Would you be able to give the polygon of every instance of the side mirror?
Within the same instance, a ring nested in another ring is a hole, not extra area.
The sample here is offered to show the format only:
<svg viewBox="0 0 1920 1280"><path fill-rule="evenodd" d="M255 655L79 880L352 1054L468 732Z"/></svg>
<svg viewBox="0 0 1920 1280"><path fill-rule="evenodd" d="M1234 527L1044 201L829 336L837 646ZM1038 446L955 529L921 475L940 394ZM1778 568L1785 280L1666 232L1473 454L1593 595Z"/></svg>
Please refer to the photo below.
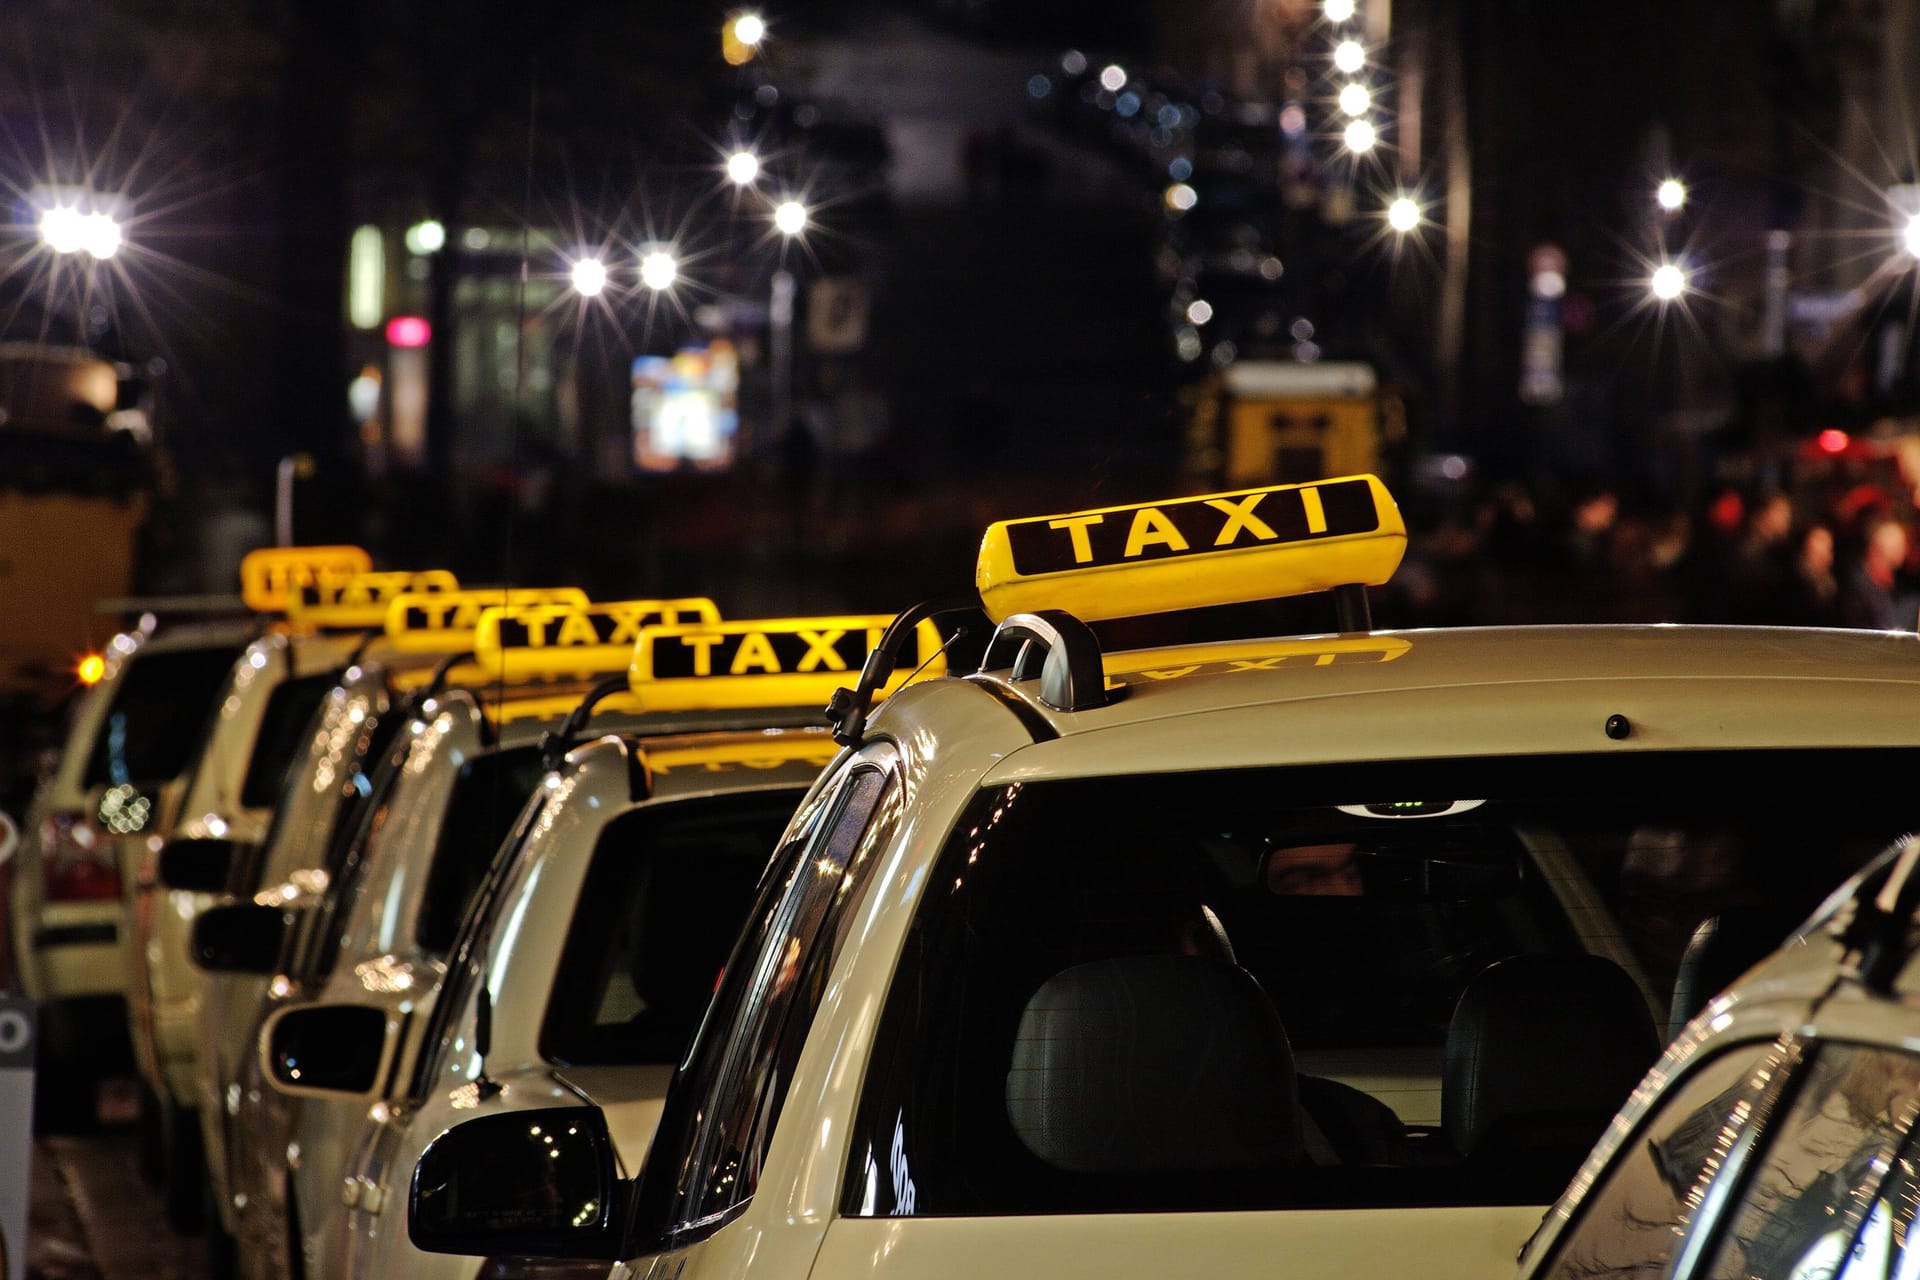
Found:
<svg viewBox="0 0 1920 1280"><path fill-rule="evenodd" d="M191 936L191 958L198 967L215 972L270 975L278 970L283 942L288 930L289 914L280 908L249 904L231 904L213 907L195 916Z"/></svg>
<svg viewBox="0 0 1920 1280"><path fill-rule="evenodd" d="M293 1096L338 1097L343 1094L373 1096L387 1076L398 1044L397 1026L380 1007L348 1004L310 1004L290 1007L272 1014L261 1032L260 1047L265 1075L277 1091Z"/></svg>
<svg viewBox="0 0 1920 1280"><path fill-rule="evenodd" d="M440 1253L618 1260L627 1222L629 1185L615 1176L614 1149L603 1112L594 1107L564 1107L505 1112L478 1117L448 1129L426 1147L416 1168L408 1200L408 1227L411 1243L424 1251Z"/></svg>
<svg viewBox="0 0 1920 1280"><path fill-rule="evenodd" d="M4 866L11 858L16 851L19 843L19 828L17 823L10 815L0 811L0 866Z"/></svg>
<svg viewBox="0 0 1920 1280"><path fill-rule="evenodd" d="M249 847L242 842L220 838L171 840L159 853L158 876L161 884L169 889L211 893L226 893L233 869Z"/></svg>

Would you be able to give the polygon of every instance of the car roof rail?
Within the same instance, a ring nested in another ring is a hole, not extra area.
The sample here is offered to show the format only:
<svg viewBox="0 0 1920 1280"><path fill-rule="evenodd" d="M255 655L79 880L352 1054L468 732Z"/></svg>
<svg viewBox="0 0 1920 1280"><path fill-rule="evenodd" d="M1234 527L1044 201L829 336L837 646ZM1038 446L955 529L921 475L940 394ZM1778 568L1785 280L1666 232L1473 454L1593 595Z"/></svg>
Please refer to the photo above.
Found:
<svg viewBox="0 0 1920 1280"><path fill-rule="evenodd" d="M544 734L541 741L542 758L546 768L550 770L558 768L567 751L577 742L597 706L607 698L629 692L630 682L627 673L623 672L602 679L590 689L557 729Z"/></svg>
<svg viewBox="0 0 1920 1280"><path fill-rule="evenodd" d="M1007 669L1009 679L1015 682L1039 678L1039 701L1056 710L1072 712L1103 706L1112 700L1105 686L1104 658L1098 641L1088 624L1063 609L1012 614L999 625L989 643L980 668L981 674ZM1007 648L1017 645L1009 657Z"/></svg>
<svg viewBox="0 0 1920 1280"><path fill-rule="evenodd" d="M867 657L855 687L835 689L826 708L826 716L832 727L835 740L843 746L856 747L864 741L866 723L876 694L896 672L903 647L916 636L919 624L930 619L957 614L978 616L982 613L978 599L971 597L947 597L921 602L895 616ZM941 650L966 637L970 629L963 625L948 637Z"/></svg>

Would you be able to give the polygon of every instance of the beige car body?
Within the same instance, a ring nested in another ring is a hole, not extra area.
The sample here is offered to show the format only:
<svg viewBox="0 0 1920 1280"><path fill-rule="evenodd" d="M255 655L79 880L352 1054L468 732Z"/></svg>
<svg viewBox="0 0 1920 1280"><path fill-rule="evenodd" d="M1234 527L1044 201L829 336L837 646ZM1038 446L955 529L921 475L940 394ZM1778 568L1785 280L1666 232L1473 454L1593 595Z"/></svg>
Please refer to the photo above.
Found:
<svg viewBox="0 0 1920 1280"><path fill-rule="evenodd" d="M1040 702L1037 680L1011 681L1006 671L911 684L874 715L866 742L826 774L803 814L854 770L877 765L891 780L897 815L874 850L868 891L850 918L761 1162L757 1193L719 1213L671 1224L675 1234L612 1267L614 1276L659 1280L946 1279L983 1274L1096 1280L1172 1273L1266 1275L1277 1265L1301 1280L1383 1274L1478 1280L1507 1275L1545 1206L952 1217L858 1217L841 1212L861 1090L903 942L949 831L980 788L1064 778L1135 777L1146 790L1159 772L1389 760L1439 760L1553 754L1920 745L1920 640L1909 634L1621 626L1442 631L1237 642L1104 655L1107 688L1125 691L1104 705L1062 712ZM642 1181L686 1155L656 1144ZM681 1081L709 1101L703 1081Z"/></svg>

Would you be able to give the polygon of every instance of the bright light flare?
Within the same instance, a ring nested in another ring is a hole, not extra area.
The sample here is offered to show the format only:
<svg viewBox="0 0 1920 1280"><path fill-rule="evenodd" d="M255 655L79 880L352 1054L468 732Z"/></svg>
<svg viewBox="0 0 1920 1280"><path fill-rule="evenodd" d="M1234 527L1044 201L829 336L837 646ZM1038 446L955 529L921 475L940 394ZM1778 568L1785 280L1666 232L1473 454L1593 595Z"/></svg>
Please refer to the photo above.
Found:
<svg viewBox="0 0 1920 1280"><path fill-rule="evenodd" d="M765 38L767 29L764 19L757 13L749 11L738 14L732 21L732 31L734 36L741 44L750 48L758 46Z"/></svg>
<svg viewBox="0 0 1920 1280"><path fill-rule="evenodd" d="M1125 87L1128 79L1126 71L1121 66L1114 64L1106 67L1100 72L1099 81L1102 87L1108 91L1117 93Z"/></svg>
<svg viewBox="0 0 1920 1280"><path fill-rule="evenodd" d="M56 253L64 255L79 252L85 244L86 232L84 219L77 209L67 206L55 206L44 211L40 217L38 227L42 242Z"/></svg>
<svg viewBox="0 0 1920 1280"><path fill-rule="evenodd" d="M1404 234L1414 231L1422 222L1422 214L1418 203L1410 197L1402 195L1392 200L1387 207L1386 216L1389 227L1397 233Z"/></svg>
<svg viewBox="0 0 1920 1280"><path fill-rule="evenodd" d="M582 296L590 298L599 296L605 289L608 276L607 268L599 258L587 257L574 262L570 269L570 277L573 289Z"/></svg>
<svg viewBox="0 0 1920 1280"><path fill-rule="evenodd" d="M784 235L791 237L799 235L808 227L809 215L805 206L797 200L790 199L781 202L775 209L773 219L776 229Z"/></svg>
<svg viewBox="0 0 1920 1280"><path fill-rule="evenodd" d="M109 214L98 212L82 216L82 246L88 254L97 260L106 260L115 256L123 244L123 235L119 222Z"/></svg>
<svg viewBox="0 0 1920 1280"><path fill-rule="evenodd" d="M1911 257L1920 258L1920 214L1914 214L1907 219L1902 230L1902 240L1904 249Z"/></svg>
<svg viewBox="0 0 1920 1280"><path fill-rule="evenodd" d="M1689 284L1687 272L1680 266L1670 262L1659 265L1652 273L1649 284L1653 297L1664 304L1678 299L1687 291Z"/></svg>
<svg viewBox="0 0 1920 1280"><path fill-rule="evenodd" d="M1377 142L1377 134L1373 125L1365 120L1354 120L1347 125L1343 133L1343 141L1348 150L1357 155L1363 155L1373 150Z"/></svg>
<svg viewBox="0 0 1920 1280"><path fill-rule="evenodd" d="M1197 326L1204 325L1213 318L1214 310L1210 303L1203 299L1195 299L1186 308L1185 315L1190 324Z"/></svg>
<svg viewBox="0 0 1920 1280"><path fill-rule="evenodd" d="M106 670L106 661L101 654L88 653L76 663L75 674L81 685L90 687L96 684L104 677Z"/></svg>
<svg viewBox="0 0 1920 1280"><path fill-rule="evenodd" d="M1823 452L1830 455L1837 455L1845 452L1850 442L1848 434L1844 431L1834 428L1821 430L1817 437L1817 446Z"/></svg>
<svg viewBox="0 0 1920 1280"><path fill-rule="evenodd" d="M439 252L446 244L446 229L438 220L428 219L410 226L405 233L404 240L407 250L417 256L426 256Z"/></svg>
<svg viewBox="0 0 1920 1280"><path fill-rule="evenodd" d="M672 287L678 276L678 263L676 257L668 250L656 248L645 252L640 259L640 275L643 285L656 292L664 291Z"/></svg>
<svg viewBox="0 0 1920 1280"><path fill-rule="evenodd" d="M1359 117L1369 109L1372 103L1371 93L1365 86L1356 82L1345 85L1341 90L1338 97L1338 104L1342 112L1350 117Z"/></svg>
<svg viewBox="0 0 1920 1280"><path fill-rule="evenodd" d="M1335 24L1341 24L1351 20L1355 16L1357 9L1355 0L1323 0L1323 13L1327 20Z"/></svg>
<svg viewBox="0 0 1920 1280"><path fill-rule="evenodd" d="M1193 209L1198 201L1197 191L1186 183L1175 183L1168 186L1163 194L1164 205L1171 211L1183 213Z"/></svg>
<svg viewBox="0 0 1920 1280"><path fill-rule="evenodd" d="M725 166L728 179L737 186L744 187L753 184L759 175L761 167L759 159L753 152L742 149L733 152L727 157Z"/></svg>
<svg viewBox="0 0 1920 1280"><path fill-rule="evenodd" d="M1658 184L1655 195L1658 206L1664 211L1670 213L1678 212L1686 203L1689 194L1685 184L1678 179L1669 177Z"/></svg>
<svg viewBox="0 0 1920 1280"><path fill-rule="evenodd" d="M1358 40L1347 39L1338 43L1333 52L1333 62L1336 69L1345 74L1357 74L1366 65L1366 51Z"/></svg>

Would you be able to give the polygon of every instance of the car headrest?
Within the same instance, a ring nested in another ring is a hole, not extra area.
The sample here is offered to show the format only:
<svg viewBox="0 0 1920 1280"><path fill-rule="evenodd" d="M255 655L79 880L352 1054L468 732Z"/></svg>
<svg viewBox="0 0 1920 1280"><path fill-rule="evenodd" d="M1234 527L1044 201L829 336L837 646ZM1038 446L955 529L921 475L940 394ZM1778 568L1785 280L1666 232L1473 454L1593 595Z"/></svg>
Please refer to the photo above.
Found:
<svg viewBox="0 0 1920 1280"><path fill-rule="evenodd" d="M1096 1173L1202 1172L1284 1165L1298 1158L1301 1148L1294 1063L1284 1029L1266 994L1248 972L1216 959L1179 955L1121 957L1076 965L1053 976L1029 999L1018 1026L1006 1088L1006 1106L1013 1129L1031 1152L1057 1169Z"/></svg>
<svg viewBox="0 0 1920 1280"><path fill-rule="evenodd" d="M1694 931L1679 963L1669 1015L1668 1038L1677 1037L1688 1021L1738 977L1773 951L1801 920L1798 915L1767 907L1734 907L1702 921Z"/></svg>
<svg viewBox="0 0 1920 1280"><path fill-rule="evenodd" d="M1646 1000L1632 979L1614 962L1593 955L1529 955L1510 958L1486 969L1468 984L1456 1007L1447 1034L1442 1099L1442 1128L1462 1158L1492 1150L1585 1151L1658 1055L1660 1044Z"/></svg>

